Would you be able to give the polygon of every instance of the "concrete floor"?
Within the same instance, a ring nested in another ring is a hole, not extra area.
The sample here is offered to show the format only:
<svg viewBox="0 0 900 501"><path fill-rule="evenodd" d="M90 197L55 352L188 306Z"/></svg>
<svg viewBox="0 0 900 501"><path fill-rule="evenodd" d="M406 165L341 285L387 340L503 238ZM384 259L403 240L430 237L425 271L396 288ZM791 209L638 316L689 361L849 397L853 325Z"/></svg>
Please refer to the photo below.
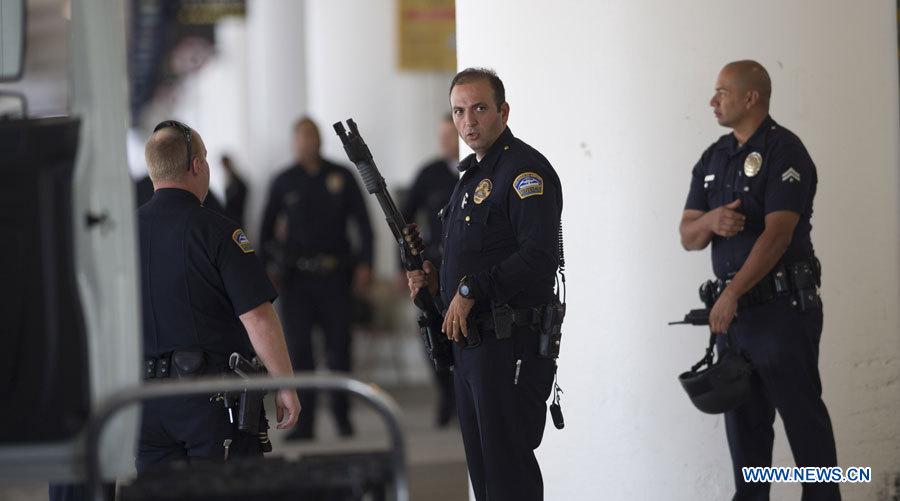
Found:
<svg viewBox="0 0 900 501"><path fill-rule="evenodd" d="M411 499L434 501L463 501L467 499L468 491L467 473L461 439L455 420L445 429L436 429L434 412L436 404L436 397L432 386L418 385L383 387L398 403L402 411L400 419L406 437ZM358 401L353 403L352 417L356 430L356 436L350 439L342 439L338 437L327 407L327 401L320 399L322 403L317 411L316 440L285 443L282 431L274 430L269 433L274 449L273 454L294 457L304 454L314 454L387 450L389 446L386 429L380 417L363 403ZM0 485L0 499L7 501L39 501L48 499L46 484L24 485Z"/></svg>
<svg viewBox="0 0 900 501"><path fill-rule="evenodd" d="M458 427L455 418L446 428L438 429L435 425L436 396L432 387L419 385L383 388L396 400L402 411L400 421L405 433L409 471L411 500L460 501L468 499L468 486L464 452ZM321 403L317 410L316 431L316 440L305 442L284 442L281 431L276 430L270 434L275 451L283 451L284 457L293 457L302 454L387 450L389 446L387 430L379 416L362 402L353 402L352 419L357 432L353 439L342 439L338 437L325 400L320 398Z"/></svg>

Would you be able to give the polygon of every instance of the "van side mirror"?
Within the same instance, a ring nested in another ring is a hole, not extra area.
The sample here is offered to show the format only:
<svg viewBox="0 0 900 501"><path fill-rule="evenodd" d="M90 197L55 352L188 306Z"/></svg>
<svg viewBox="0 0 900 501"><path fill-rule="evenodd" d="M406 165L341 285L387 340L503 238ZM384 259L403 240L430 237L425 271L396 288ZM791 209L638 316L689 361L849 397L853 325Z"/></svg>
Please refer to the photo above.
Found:
<svg viewBox="0 0 900 501"><path fill-rule="evenodd" d="M19 80L22 76L24 68L24 56L26 36L26 24L25 20L26 10L25 0L0 0L0 82L7 82Z"/></svg>

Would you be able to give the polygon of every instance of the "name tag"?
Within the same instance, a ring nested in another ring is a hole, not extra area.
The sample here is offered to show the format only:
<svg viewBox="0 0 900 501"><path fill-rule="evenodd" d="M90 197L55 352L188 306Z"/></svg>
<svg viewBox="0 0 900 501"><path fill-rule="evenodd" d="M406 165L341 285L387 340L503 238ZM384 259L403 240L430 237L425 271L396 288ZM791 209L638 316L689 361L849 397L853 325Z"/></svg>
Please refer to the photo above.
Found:
<svg viewBox="0 0 900 501"><path fill-rule="evenodd" d="M714 180L715 178L715 174L708 174L710 175L706 175L704 179L704 182L709 182Z"/></svg>

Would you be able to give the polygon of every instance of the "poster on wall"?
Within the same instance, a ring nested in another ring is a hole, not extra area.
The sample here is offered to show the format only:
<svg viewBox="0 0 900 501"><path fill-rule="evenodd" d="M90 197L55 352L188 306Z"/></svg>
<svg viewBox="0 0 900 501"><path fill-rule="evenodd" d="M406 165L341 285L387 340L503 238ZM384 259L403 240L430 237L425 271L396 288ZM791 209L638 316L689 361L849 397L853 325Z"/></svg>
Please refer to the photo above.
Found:
<svg viewBox="0 0 900 501"><path fill-rule="evenodd" d="M396 0L398 19L398 65L401 70L427 70L456 72L456 47L455 0Z"/></svg>

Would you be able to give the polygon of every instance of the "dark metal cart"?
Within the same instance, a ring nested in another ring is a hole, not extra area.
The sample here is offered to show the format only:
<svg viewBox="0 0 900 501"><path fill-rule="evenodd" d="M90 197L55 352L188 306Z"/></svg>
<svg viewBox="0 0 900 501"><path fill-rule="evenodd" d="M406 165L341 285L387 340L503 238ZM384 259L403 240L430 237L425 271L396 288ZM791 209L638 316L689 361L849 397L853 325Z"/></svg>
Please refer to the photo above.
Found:
<svg viewBox="0 0 900 501"><path fill-rule="evenodd" d="M141 495L135 497L179 499L179 489L183 490L185 499L323 499L322 492L343 492L327 499L384 499L386 484L390 484L393 501L408 501L409 497L405 444L398 418L399 409L393 399L382 390L348 377L333 375L303 375L286 378L214 379L187 381L170 381L142 385L115 393L102 404L89 423L86 439L86 475L91 499L101 500L100 441L103 428L117 412L135 403L156 398L251 390L273 390L279 388L297 388L334 391L346 391L357 395L377 411L386 423L390 437L391 450L329 456L302 457L294 462L280 458L230 460L226 462L172 468L161 478L149 475ZM144 482L143 477L136 482Z"/></svg>

